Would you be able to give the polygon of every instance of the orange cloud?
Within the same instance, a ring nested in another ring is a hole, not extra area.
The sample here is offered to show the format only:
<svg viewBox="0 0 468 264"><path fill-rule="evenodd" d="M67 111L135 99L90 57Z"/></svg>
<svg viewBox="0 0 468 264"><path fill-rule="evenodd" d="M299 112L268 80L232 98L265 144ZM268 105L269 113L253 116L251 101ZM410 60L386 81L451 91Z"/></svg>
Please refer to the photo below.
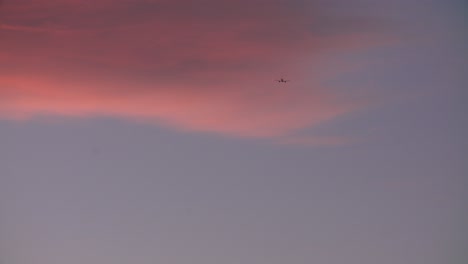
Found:
<svg viewBox="0 0 468 264"><path fill-rule="evenodd" d="M203 0L203 5L188 4L184 1L159 1L143 0L95 1L96 5L83 5L82 1L62 0L50 1L43 5L34 0L26 0L19 2L7 2L4 6L5 17L0 33L0 115L6 118L33 117L37 115L90 116L116 116L159 123L182 129L254 137L281 137L335 118L352 111L362 103L342 98L316 80L311 79L302 65L315 59L315 55L336 50L341 51L374 44L375 39L369 32L356 30L348 24L326 23L333 20L333 16L327 17L317 12L319 5L314 2L290 1ZM273 82L284 73L294 73L294 80L286 85Z"/></svg>

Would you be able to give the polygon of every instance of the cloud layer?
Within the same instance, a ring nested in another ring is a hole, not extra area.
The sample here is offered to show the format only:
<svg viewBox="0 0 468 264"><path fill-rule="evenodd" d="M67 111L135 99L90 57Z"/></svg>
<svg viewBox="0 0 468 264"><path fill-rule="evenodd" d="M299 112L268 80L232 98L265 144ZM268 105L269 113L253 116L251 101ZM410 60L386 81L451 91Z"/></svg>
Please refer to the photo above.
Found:
<svg viewBox="0 0 468 264"><path fill-rule="evenodd" d="M0 30L0 115L6 118L28 118L40 115L85 116L115 116L159 123L187 130L213 132L238 136L269 137L281 137L335 118L352 111L363 103L347 99L321 84L319 76L313 76L304 65L319 64L319 54L347 51L375 44L376 40L369 26L371 22L359 17L334 15L318 1L242 0L202 0L189 2L178 0L98 0L90 2L74 0L41 1L37 0L7 1L1 7L2 26ZM285 85L273 80L284 74L293 80Z"/></svg>

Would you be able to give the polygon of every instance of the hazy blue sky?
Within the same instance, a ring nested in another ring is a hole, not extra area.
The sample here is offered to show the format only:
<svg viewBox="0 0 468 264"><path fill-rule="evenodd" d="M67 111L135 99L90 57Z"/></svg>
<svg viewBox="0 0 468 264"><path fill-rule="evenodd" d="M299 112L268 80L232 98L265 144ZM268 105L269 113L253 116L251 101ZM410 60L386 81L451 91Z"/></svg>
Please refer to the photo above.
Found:
<svg viewBox="0 0 468 264"><path fill-rule="evenodd" d="M0 262L7 264L113 264L117 263L166 264L415 264L466 263L468 246L466 195L468 185L466 103L467 4L461 0L288 0L202 0L198 1L164 0L54 0L4 0L0 6ZM292 80L286 84L274 82L281 77Z"/></svg>

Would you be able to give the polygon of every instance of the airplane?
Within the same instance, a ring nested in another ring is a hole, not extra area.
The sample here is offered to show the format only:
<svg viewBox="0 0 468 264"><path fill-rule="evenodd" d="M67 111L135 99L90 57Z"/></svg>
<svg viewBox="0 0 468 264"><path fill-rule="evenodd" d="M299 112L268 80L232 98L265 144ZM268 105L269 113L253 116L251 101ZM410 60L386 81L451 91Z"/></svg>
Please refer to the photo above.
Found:
<svg viewBox="0 0 468 264"><path fill-rule="evenodd" d="M290 80L286 80L282 78L278 80L275 81L282 83L281 82L285 83L289 81Z"/></svg>

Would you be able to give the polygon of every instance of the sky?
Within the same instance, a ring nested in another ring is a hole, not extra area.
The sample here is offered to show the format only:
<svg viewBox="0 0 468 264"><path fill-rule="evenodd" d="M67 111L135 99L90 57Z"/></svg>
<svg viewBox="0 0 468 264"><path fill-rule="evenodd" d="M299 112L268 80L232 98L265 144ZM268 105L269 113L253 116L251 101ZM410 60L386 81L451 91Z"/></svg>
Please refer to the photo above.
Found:
<svg viewBox="0 0 468 264"><path fill-rule="evenodd" d="M462 0L200 0L191 2L178 0L52 0L4 0L0 2L0 262L7 264L73 264L77 263L246 264L415 264L466 263L468 241L466 191L468 185L466 103L466 33L468 4ZM278 83L280 77L291 81Z"/></svg>

